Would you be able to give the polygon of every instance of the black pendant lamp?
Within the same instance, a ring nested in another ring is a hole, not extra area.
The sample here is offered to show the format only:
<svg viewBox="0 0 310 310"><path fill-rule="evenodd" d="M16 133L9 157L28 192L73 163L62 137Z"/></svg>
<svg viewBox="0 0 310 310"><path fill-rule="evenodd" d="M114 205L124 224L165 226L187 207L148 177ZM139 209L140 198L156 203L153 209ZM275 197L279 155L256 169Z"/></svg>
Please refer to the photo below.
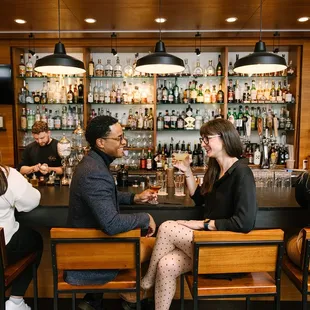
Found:
<svg viewBox="0 0 310 310"><path fill-rule="evenodd" d="M253 74L262 74L266 73L282 71L288 67L286 63L285 58L273 53L267 52L265 43L261 40L262 38L262 0L261 0L260 7L260 40L256 43L255 48L253 53L240 59L235 62L234 67L234 71L237 73L252 75Z"/></svg>
<svg viewBox="0 0 310 310"><path fill-rule="evenodd" d="M65 46L61 43L60 38L60 0L58 0L58 24L59 38L59 42L55 44L54 54L46 56L37 60L35 64L34 70L42 73L59 74L66 74L68 75L81 74L86 72L83 62L77 59L66 54Z"/></svg>
<svg viewBox="0 0 310 310"><path fill-rule="evenodd" d="M160 40L156 44L154 52L147 55L137 60L136 67L135 69L140 72L146 73L157 74L167 74L178 73L184 70L185 68L183 60L173 55L167 53L164 42L161 39L161 22L159 31L160 33ZM159 17L161 17L161 0L159 0Z"/></svg>

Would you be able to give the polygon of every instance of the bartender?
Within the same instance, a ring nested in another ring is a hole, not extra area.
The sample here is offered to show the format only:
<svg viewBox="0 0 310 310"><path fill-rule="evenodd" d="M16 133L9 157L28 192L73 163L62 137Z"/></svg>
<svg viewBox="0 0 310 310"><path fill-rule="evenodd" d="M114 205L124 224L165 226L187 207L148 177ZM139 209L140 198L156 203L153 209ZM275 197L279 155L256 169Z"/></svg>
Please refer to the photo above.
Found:
<svg viewBox="0 0 310 310"><path fill-rule="evenodd" d="M57 174L62 174L63 171L61 163L61 159L58 153L57 148L58 140L51 138L51 134L48 128L47 123L40 121L36 121L32 127L32 134L35 141L27 145L23 153L21 162L18 166L19 173L28 175L35 174L37 177L44 176L54 171Z"/></svg>

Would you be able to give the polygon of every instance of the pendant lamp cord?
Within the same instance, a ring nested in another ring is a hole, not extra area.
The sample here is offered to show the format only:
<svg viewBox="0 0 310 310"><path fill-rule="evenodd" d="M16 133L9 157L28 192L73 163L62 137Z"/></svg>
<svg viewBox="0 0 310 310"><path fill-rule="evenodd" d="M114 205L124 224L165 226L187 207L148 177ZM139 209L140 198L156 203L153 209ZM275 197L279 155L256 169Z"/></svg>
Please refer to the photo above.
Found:
<svg viewBox="0 0 310 310"><path fill-rule="evenodd" d="M159 18L163 18L161 14L162 10L161 8L162 2L163 1L159 0ZM159 28L160 40L161 42L161 35L162 27L161 23L162 25L161 21L159 24Z"/></svg>
<svg viewBox="0 0 310 310"><path fill-rule="evenodd" d="M262 7L263 1L261 0L260 7L260 42L262 39Z"/></svg>
<svg viewBox="0 0 310 310"><path fill-rule="evenodd" d="M60 39L60 0L58 0L58 26L59 40L59 44L61 40Z"/></svg>

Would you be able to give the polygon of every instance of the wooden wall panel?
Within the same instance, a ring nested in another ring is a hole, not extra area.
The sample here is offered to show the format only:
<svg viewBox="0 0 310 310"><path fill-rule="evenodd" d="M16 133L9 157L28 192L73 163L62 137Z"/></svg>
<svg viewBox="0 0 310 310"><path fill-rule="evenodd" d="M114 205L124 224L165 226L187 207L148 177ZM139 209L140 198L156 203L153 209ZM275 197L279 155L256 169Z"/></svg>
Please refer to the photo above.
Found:
<svg viewBox="0 0 310 310"><path fill-rule="evenodd" d="M301 97L300 120L300 130L299 153L299 165L298 163L299 168L302 168L302 161L307 158L310 154L310 120L309 122L310 116L310 86L309 88L310 82L310 42L308 41L303 44L302 68L301 75Z"/></svg>
<svg viewBox="0 0 310 310"><path fill-rule="evenodd" d="M4 124L6 131L0 131L0 151L2 155L2 163L9 166L13 167L14 165L14 144L13 123L13 106L11 105L0 105L0 113L4 118Z"/></svg>

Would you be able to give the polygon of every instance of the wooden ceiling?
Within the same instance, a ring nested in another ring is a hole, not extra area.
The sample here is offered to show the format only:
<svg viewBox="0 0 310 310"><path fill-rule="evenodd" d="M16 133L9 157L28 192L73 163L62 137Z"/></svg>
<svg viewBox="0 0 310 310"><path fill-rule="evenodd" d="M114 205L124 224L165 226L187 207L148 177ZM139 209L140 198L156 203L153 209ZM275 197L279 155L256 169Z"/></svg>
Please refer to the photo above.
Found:
<svg viewBox="0 0 310 310"><path fill-rule="evenodd" d="M94 38L99 37L108 38L114 30L119 38L158 38L159 26L154 20L159 14L159 0L60 0L61 32L61 38ZM200 31L203 38L248 37L258 37L260 24L260 0L186 0L161 0L161 15L168 19L162 26L163 37L194 37L195 31ZM1 7L0 16L0 38L20 38L28 36L31 31L38 38L50 38L57 37L58 23L58 0L0 0ZM310 38L310 21L303 23L298 22L297 18L304 16L310 16L310 0L263 0L263 37L273 37L275 31L280 31L280 37L303 37ZM88 24L83 20L89 16L97 20L96 24ZM226 23L225 18L234 16L239 19L234 23ZM15 18L21 18L27 21L23 26L14 22Z"/></svg>

